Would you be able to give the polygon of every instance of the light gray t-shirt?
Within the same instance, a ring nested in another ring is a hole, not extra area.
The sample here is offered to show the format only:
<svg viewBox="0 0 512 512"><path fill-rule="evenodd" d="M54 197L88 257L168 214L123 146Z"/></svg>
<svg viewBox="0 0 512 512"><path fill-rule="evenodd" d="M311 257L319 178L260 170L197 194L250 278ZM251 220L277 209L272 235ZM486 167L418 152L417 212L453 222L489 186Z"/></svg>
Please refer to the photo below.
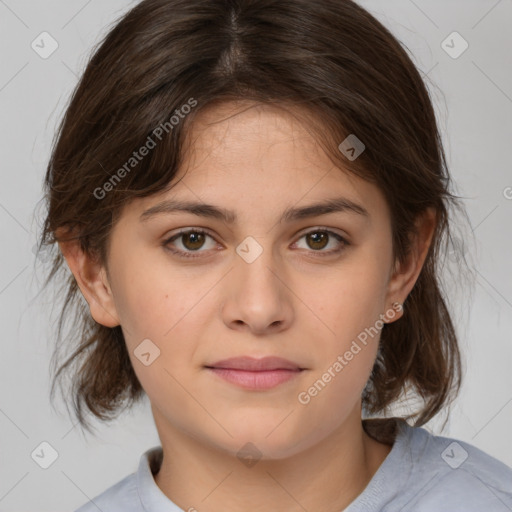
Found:
<svg viewBox="0 0 512 512"><path fill-rule="evenodd" d="M396 434L392 449L362 493L342 512L512 512L512 469L501 462L468 443L445 437L433 435L423 428L412 427L403 420L397 419L396 424ZM149 449L141 456L137 471L129 475L74 512L184 512L165 495L156 484L152 476L158 472L162 459L162 448L158 446Z"/></svg>

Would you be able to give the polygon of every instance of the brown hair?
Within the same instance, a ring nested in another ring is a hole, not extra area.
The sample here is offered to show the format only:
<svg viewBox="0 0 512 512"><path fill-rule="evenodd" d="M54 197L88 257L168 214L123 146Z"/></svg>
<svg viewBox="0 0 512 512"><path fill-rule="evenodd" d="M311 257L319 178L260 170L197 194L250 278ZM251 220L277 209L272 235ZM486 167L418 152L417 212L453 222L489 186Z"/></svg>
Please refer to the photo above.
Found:
<svg viewBox="0 0 512 512"><path fill-rule="evenodd" d="M431 205L437 212L437 223L432 243L416 284L406 300L404 317L383 327L377 359L363 397L363 408L369 414L381 414L408 388L414 389L424 404L407 418L416 418L415 425L420 427L451 402L460 388L461 364L456 333L440 283L439 267L442 245L453 241L448 220L450 207L462 209L452 191L444 153L429 93L409 55L389 31L369 13L351 0L143 0L114 24L92 56L72 96L58 130L45 178L47 212L39 247L63 240L56 232L65 228L86 253L107 265L109 235L124 205L134 198L148 196L169 189L185 153L185 135L197 112L221 102L240 99L278 106L307 114L308 124L334 162L380 187L390 207L395 261L400 262L407 256L416 218ZM109 328L94 322L73 275L69 275L61 252L56 250L44 286L63 271L68 278L60 280L65 297L58 324L57 341L52 360L54 374L51 393L67 369L72 377L69 392L80 424L90 430L83 406L103 421L114 418L123 404L127 407L145 395L130 362L121 327ZM367 147L359 157L351 162L337 147L350 134L355 134ZM134 152L159 133L162 137L143 159L131 161ZM63 345L63 328L66 318L73 323ZM60 363L62 345L72 352Z"/></svg>

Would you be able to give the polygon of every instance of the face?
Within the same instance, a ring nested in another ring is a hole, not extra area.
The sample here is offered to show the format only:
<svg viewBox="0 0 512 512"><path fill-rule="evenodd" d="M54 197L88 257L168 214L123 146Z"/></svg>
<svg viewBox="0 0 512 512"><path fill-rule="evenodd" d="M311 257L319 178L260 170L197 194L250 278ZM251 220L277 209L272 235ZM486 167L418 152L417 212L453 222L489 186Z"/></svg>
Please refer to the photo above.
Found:
<svg viewBox="0 0 512 512"><path fill-rule="evenodd" d="M194 143L173 188L164 194L130 202L113 230L108 263L110 288L113 299L112 314L122 326L133 367L151 402L157 423L233 454L250 441L268 458L283 458L309 448L340 428L360 407L361 396L376 356L382 320L394 300L403 301L403 283L393 279L390 214L384 197L376 187L335 166L296 117L266 106L234 110L236 105L230 104L201 112L189 134ZM245 372L208 369L219 361L239 356L285 358L302 370L276 370L242 382ZM161 203L168 200L212 205L195 212L161 207ZM354 206L327 212L302 210L330 199Z"/></svg>

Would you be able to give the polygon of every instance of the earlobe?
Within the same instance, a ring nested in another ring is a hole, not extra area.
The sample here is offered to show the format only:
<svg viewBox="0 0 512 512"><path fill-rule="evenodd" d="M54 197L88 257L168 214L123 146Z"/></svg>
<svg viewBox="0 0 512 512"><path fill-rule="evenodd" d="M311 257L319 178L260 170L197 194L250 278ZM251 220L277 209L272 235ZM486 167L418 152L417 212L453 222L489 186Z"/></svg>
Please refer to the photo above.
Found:
<svg viewBox="0 0 512 512"><path fill-rule="evenodd" d="M403 303L413 288L420 274L431 244L436 225L436 213L433 208L429 208L416 220L416 231L413 236L409 253L406 260L401 265L397 265L389 283L387 299L389 303L393 302ZM400 309L400 314L396 319L403 315Z"/></svg>
<svg viewBox="0 0 512 512"><path fill-rule="evenodd" d="M79 239L74 239L67 241L58 241L59 247L67 263L69 268L73 274L82 293L89 306L91 315L96 322L107 327L114 327L120 325L119 318L116 309L110 284L109 284L104 266L98 261L82 250Z"/></svg>
<svg viewBox="0 0 512 512"><path fill-rule="evenodd" d="M384 317L384 323L391 323L394 321L398 320L403 314L403 304L399 302L395 301L391 306L389 310L385 312Z"/></svg>

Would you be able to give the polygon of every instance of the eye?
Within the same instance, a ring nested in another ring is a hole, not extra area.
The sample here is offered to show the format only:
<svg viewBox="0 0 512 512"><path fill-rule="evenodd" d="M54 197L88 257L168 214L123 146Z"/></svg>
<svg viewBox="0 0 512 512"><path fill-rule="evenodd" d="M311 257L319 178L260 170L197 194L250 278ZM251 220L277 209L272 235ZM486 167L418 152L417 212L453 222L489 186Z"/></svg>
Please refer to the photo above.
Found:
<svg viewBox="0 0 512 512"><path fill-rule="evenodd" d="M346 239L340 235L330 230L324 229L317 228L302 235L299 240L305 239L307 245L306 250L310 249L314 252L320 253L321 256L339 253L344 250L346 246L350 245ZM330 250L322 250L327 246L333 241L334 248Z"/></svg>
<svg viewBox="0 0 512 512"><path fill-rule="evenodd" d="M162 243L169 250L180 257L188 258L199 257L201 254L191 254L195 252L197 253L206 252L198 250L204 246L206 238L214 240L212 236L202 229L196 228L194 229L184 230L174 235ZM182 248L175 249L169 248L169 245L174 244L177 239ZM211 249L216 245L214 243L213 246L207 247L206 250Z"/></svg>

